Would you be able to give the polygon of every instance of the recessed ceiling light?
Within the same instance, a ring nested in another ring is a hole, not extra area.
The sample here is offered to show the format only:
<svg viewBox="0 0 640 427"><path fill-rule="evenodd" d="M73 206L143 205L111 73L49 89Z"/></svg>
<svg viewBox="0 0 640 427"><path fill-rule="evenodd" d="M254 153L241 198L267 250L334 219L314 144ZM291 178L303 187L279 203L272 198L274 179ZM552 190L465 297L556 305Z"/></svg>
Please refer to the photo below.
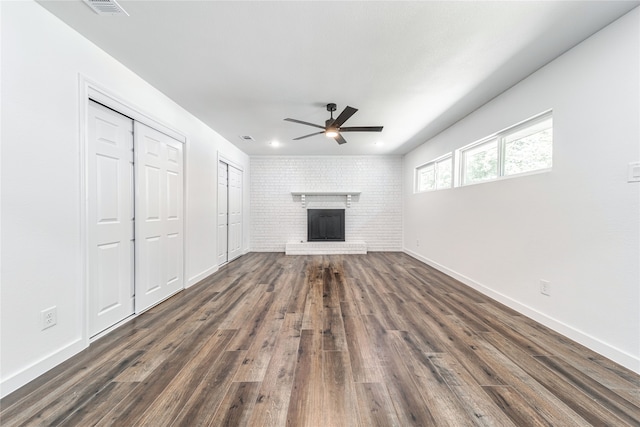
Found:
<svg viewBox="0 0 640 427"><path fill-rule="evenodd" d="M280 143L276 140L271 140L273 141L269 142L269 145L273 147L279 147L280 145Z"/></svg>

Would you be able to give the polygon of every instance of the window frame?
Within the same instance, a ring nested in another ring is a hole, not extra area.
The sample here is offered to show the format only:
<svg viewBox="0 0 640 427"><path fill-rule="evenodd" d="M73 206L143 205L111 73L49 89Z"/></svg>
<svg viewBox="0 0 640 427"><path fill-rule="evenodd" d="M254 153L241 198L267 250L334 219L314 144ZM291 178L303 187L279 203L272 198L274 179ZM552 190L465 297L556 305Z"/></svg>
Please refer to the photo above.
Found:
<svg viewBox="0 0 640 427"><path fill-rule="evenodd" d="M553 118L552 111L548 111L508 128L501 133L501 140L502 138L501 149L499 155L501 156L500 169L500 173L499 177L504 178L509 178L550 171L553 166L553 136L551 142L551 165L548 167L510 174L506 175L506 152L507 138L516 133L525 129L533 127L548 120L551 120L551 128L553 132Z"/></svg>
<svg viewBox="0 0 640 427"><path fill-rule="evenodd" d="M473 185L495 180L500 177L500 167L502 158L500 146L501 148L500 140L494 135L484 138L457 150L459 161L458 176L459 174L459 186ZM496 178L488 178L472 182L465 182L465 174L467 163L467 161L465 153L469 152L482 146L494 143L496 143L496 163L497 161L496 170Z"/></svg>
<svg viewBox="0 0 640 427"><path fill-rule="evenodd" d="M454 187L455 173L454 152L450 152L416 167L414 175L414 193L422 193L453 188ZM447 160L451 161L451 181L449 186L445 187L438 187L438 164ZM433 168L433 188L421 189L420 186L420 175L422 170L428 169L429 168Z"/></svg>
<svg viewBox="0 0 640 427"><path fill-rule="evenodd" d="M456 170L456 187L480 184L505 179L547 172L552 170L553 162L553 138L552 143L551 166L507 175L505 173L506 139L511 135L525 129L551 119L551 128L553 131L553 111L549 110L535 116L467 145L455 150L455 158L457 159ZM497 165L496 178L489 178L472 182L465 182L466 162L466 153L483 145L495 142L497 142L496 151Z"/></svg>

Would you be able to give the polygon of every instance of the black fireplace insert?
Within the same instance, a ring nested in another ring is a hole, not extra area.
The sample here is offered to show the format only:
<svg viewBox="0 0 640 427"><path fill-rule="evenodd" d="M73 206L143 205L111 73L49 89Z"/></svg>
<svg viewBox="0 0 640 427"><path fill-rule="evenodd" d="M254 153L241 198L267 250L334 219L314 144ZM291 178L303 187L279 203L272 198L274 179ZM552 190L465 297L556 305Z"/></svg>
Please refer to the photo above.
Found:
<svg viewBox="0 0 640 427"><path fill-rule="evenodd" d="M345 209L308 209L308 242L329 241L345 241Z"/></svg>

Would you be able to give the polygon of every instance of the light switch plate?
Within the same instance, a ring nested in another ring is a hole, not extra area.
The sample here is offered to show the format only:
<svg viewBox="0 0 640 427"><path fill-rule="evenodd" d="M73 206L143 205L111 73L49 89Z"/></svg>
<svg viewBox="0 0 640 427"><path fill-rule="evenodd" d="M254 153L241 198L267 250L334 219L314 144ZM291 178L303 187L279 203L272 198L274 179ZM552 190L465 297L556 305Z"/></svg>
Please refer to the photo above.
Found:
<svg viewBox="0 0 640 427"><path fill-rule="evenodd" d="M640 162L631 162L628 166L628 182L640 182Z"/></svg>

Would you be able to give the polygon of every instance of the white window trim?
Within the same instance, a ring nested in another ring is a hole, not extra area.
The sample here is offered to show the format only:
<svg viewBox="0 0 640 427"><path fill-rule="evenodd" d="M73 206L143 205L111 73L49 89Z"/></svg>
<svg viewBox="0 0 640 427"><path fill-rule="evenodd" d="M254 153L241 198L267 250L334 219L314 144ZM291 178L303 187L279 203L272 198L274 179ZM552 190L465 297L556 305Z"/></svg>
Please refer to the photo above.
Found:
<svg viewBox="0 0 640 427"><path fill-rule="evenodd" d="M501 166L500 168L501 158L500 139L497 135L499 134L495 134L455 150L455 154L459 161L459 166L456 170L456 174L458 177L458 186L465 186L489 182L501 177L500 172ZM470 183L464 183L465 159L464 153L480 146L493 142L493 140L497 142L498 155L497 160L498 163L497 178L490 178Z"/></svg>
<svg viewBox="0 0 640 427"><path fill-rule="evenodd" d="M430 161L419 165L415 168L414 177L414 194L434 191L452 189L455 185L455 162L453 151L448 153ZM451 186L443 188L437 188L437 169L436 167L437 163L441 162L450 158L452 162L452 182ZM419 174L422 169L426 168L431 165L434 167L434 188L422 190L419 189Z"/></svg>
<svg viewBox="0 0 640 427"><path fill-rule="evenodd" d="M455 177L457 182L453 186L458 187L474 185L531 175L550 172L552 167L523 172L509 175L504 175L504 170L505 138L509 135L525 128L533 126L550 118L553 119L553 110L548 110L541 113L479 140L455 150L455 158L456 162L455 167ZM496 140L498 144L497 163L497 177L469 183L464 183L464 152L493 141Z"/></svg>

